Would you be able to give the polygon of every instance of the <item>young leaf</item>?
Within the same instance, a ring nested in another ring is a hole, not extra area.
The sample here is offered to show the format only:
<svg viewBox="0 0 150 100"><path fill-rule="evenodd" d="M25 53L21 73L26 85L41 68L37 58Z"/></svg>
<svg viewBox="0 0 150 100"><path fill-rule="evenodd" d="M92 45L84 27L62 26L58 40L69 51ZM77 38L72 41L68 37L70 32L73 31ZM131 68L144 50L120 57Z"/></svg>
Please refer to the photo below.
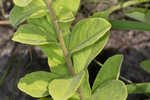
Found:
<svg viewBox="0 0 150 100"><path fill-rule="evenodd" d="M61 79L56 79L51 82L50 83L48 89L49 87L49 92L51 96L52 96L54 100L66 100L75 94L76 90L77 90L81 83L85 73L83 72L80 73L80 74L71 78Z"/></svg>
<svg viewBox="0 0 150 100"><path fill-rule="evenodd" d="M19 28L13 37L12 41L13 39L14 41L26 44L36 45L51 44L56 44L57 42L58 41L54 38L47 35L47 33L40 28L32 24L25 24L19 27Z"/></svg>
<svg viewBox="0 0 150 100"><path fill-rule="evenodd" d="M91 100L126 100L127 96L127 89L125 85L122 81L116 80L110 80L105 82L101 85L100 85L92 95Z"/></svg>
<svg viewBox="0 0 150 100"><path fill-rule="evenodd" d="M60 47L56 45L41 45L40 47L43 52L45 53L48 58L48 63L50 67L51 72L55 73L59 75L64 75L62 76L71 75L69 73L69 69L68 71L66 64L63 54L63 53Z"/></svg>
<svg viewBox="0 0 150 100"><path fill-rule="evenodd" d="M74 15L75 15L78 9L80 4L80 0L54 0L52 4L53 8L58 20L61 22L65 22L72 21L74 19Z"/></svg>
<svg viewBox="0 0 150 100"><path fill-rule="evenodd" d="M74 67L75 68L75 72L78 73L88 66L93 59L100 53L106 44L108 40L110 33L108 32L103 36L94 44L79 51L72 54Z"/></svg>
<svg viewBox="0 0 150 100"><path fill-rule="evenodd" d="M140 63L140 64L145 71L150 72L150 60L146 60Z"/></svg>
<svg viewBox="0 0 150 100"><path fill-rule="evenodd" d="M133 21L129 21L115 20L110 20L110 22L112 25L112 29L126 30L137 30L146 31L150 31L150 26L149 28L150 24L139 22Z"/></svg>
<svg viewBox="0 0 150 100"><path fill-rule="evenodd" d="M18 84L18 88L22 91L29 95L33 97L44 97L49 95L47 87L48 87L49 82L56 78L57 78L59 77L55 74L49 72L39 71L37 72L33 72L29 74L28 74L22 78L20 80Z"/></svg>
<svg viewBox="0 0 150 100"><path fill-rule="evenodd" d="M30 2L31 3L32 0L14 0L12 1L16 4L15 5L22 7L23 7L27 6Z"/></svg>
<svg viewBox="0 0 150 100"><path fill-rule="evenodd" d="M45 0L33 0L30 4L25 7L21 7L15 6L14 7L11 11L10 14L10 21L13 26L17 26L18 25L24 21L28 18L31 17L29 16L36 14L36 15L36 16L40 17L46 15L47 11L46 5L44 1ZM35 13L40 13L38 14Z"/></svg>
<svg viewBox="0 0 150 100"><path fill-rule="evenodd" d="M111 24L104 19L100 18L90 18L82 20L73 27L71 36L70 47L69 46L71 53L72 51L72 53L80 50L88 46L93 44L103 36L106 32L110 30L111 26Z"/></svg>
<svg viewBox="0 0 150 100"><path fill-rule="evenodd" d="M97 75L97 76L94 82L92 89L92 91L96 90L96 88L102 84L104 82L110 80L118 80L120 72L121 65L123 60L123 56L121 55L117 55L110 57L103 65L101 69Z"/></svg>
<svg viewBox="0 0 150 100"><path fill-rule="evenodd" d="M128 93L131 94L141 94L150 93L150 83L138 83L134 84L131 84L127 85Z"/></svg>

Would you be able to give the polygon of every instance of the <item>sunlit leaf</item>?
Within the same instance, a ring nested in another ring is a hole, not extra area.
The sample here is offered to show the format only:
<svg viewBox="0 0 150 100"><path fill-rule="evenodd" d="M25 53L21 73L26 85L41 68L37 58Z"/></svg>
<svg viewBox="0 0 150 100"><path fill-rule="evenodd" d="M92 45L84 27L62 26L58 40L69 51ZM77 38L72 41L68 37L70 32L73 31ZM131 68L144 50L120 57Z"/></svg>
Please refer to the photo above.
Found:
<svg viewBox="0 0 150 100"><path fill-rule="evenodd" d="M48 89L49 87L49 92L53 98L55 100L66 100L72 96L74 95L81 83L85 73L81 72L80 74L71 78L60 79L56 79L51 82L50 83Z"/></svg>
<svg viewBox="0 0 150 100"><path fill-rule="evenodd" d="M30 2L31 3L32 0L14 0L12 1L16 4L15 5L22 7L23 7L27 6Z"/></svg>
<svg viewBox="0 0 150 100"><path fill-rule="evenodd" d="M16 26L25 21L26 19L35 14L36 14L37 15L35 16L40 17L46 15L47 11L47 8L45 3L44 0L33 0L30 4L25 7L22 7L14 6L10 13L10 21L13 26ZM40 13L38 14L37 14L35 13ZM38 12L43 12L41 13Z"/></svg>
<svg viewBox="0 0 150 100"><path fill-rule="evenodd" d="M15 33L15 34L12 39L13 40L17 42L23 43L26 44L36 45L51 44L56 44L57 42L57 40L55 38L51 37L46 33L48 32L46 32L40 28L32 24L25 24L19 27L19 28Z"/></svg>
<svg viewBox="0 0 150 100"><path fill-rule="evenodd" d="M110 34L109 33L108 31L104 36L103 36L94 44L88 47L84 48L84 49L79 51L72 54L74 67L75 68L75 72L78 73L88 66L93 59L100 53L106 44L108 40Z"/></svg>
<svg viewBox="0 0 150 100"><path fill-rule="evenodd" d="M37 72L33 72L29 74L28 74L22 78L20 80L18 84L18 88L22 91L29 95L33 97L44 97L49 95L48 90L48 86L49 82L56 78L57 78L59 77L55 74L49 72L39 71Z"/></svg>
<svg viewBox="0 0 150 100"><path fill-rule="evenodd" d="M124 83L118 80L112 80L110 81L105 82L101 85L100 85L92 95L91 100L126 100L127 96L128 92L127 94L127 89Z"/></svg>
<svg viewBox="0 0 150 100"><path fill-rule="evenodd" d="M80 50L95 43L99 39L108 31L110 30L111 26L105 19L99 18L90 18L82 20L73 27L71 37L70 46L70 50L71 52L75 52Z"/></svg>
<svg viewBox="0 0 150 100"><path fill-rule="evenodd" d="M80 4L80 0L54 0L52 4L54 11L57 17L60 22L65 22L72 21L73 20L76 13L78 9Z"/></svg>

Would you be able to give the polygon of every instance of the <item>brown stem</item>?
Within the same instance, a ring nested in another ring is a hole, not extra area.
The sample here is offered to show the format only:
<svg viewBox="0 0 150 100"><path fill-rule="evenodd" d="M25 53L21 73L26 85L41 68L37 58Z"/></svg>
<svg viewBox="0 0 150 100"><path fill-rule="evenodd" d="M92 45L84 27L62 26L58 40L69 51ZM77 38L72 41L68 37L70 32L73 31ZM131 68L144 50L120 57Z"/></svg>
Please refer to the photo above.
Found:
<svg viewBox="0 0 150 100"><path fill-rule="evenodd" d="M5 21L0 21L0 25L10 25L10 22L6 20L7 21L3 20Z"/></svg>
<svg viewBox="0 0 150 100"><path fill-rule="evenodd" d="M59 26L57 22L57 20L56 16L54 12L51 3L52 5L52 0L46 0L47 4L49 8L49 12L52 18L54 26L55 27L59 42L63 52L66 62L68 68L71 75L74 76L75 76L75 72L70 56L70 54L66 47L63 36L62 31ZM78 89L78 92L80 96L80 100L85 100L85 99L82 92L81 85Z"/></svg>

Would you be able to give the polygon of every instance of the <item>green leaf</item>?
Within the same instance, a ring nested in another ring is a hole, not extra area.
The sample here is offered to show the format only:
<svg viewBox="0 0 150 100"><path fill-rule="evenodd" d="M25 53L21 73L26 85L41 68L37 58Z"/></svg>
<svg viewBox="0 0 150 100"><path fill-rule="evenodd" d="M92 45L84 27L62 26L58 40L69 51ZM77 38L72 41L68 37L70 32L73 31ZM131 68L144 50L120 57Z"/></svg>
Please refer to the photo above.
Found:
<svg viewBox="0 0 150 100"><path fill-rule="evenodd" d="M34 15L34 18L36 14L36 17L40 17L46 15L47 11L47 7L44 1L45 0L33 0L30 4L25 7L23 7L13 6L15 7L11 10L10 15L10 21L13 26L16 26L23 22L28 18L29 18L29 17Z"/></svg>
<svg viewBox="0 0 150 100"><path fill-rule="evenodd" d="M150 19L150 10L145 8L133 8L135 9L127 10L125 13L125 15L133 19L146 23L150 24L149 17Z"/></svg>
<svg viewBox="0 0 150 100"><path fill-rule="evenodd" d="M108 19L109 17L109 13L106 9L106 11L98 12L94 13L92 17L95 18L103 18Z"/></svg>
<svg viewBox="0 0 150 100"><path fill-rule="evenodd" d="M84 97L86 100L90 99L91 95L91 90L89 82L89 74L87 69L84 77L81 83L80 87L82 91L82 93ZM77 91L76 94L68 100L72 99L71 100L73 99L74 100L80 100L79 94Z"/></svg>
<svg viewBox="0 0 150 100"><path fill-rule="evenodd" d="M127 16L136 20L140 21L145 22L145 18L146 10L148 9L140 8L134 8L136 9L131 9L126 11L125 14Z"/></svg>
<svg viewBox="0 0 150 100"><path fill-rule="evenodd" d="M67 48L69 48L70 40L70 35L71 31L70 33L70 27L72 23L73 22L64 22L66 23L62 22L60 23L59 24L59 25L62 31L64 39L65 44Z"/></svg>
<svg viewBox="0 0 150 100"><path fill-rule="evenodd" d="M77 90L81 83L85 73L83 72L80 73L80 74L71 78L61 79L56 79L54 80L50 83L48 89L49 87L49 92L53 98L55 100L66 100L75 94L76 90Z"/></svg>
<svg viewBox="0 0 150 100"><path fill-rule="evenodd" d="M54 27L52 21L50 22L48 21L47 16L42 16L44 17L36 18L29 18L27 21L27 22L35 25L41 28L45 31L46 34L47 32L48 37L52 37L53 39L57 40L57 35Z"/></svg>
<svg viewBox="0 0 150 100"><path fill-rule="evenodd" d="M103 65L98 74L97 75L92 88L92 91L96 90L96 88L102 84L104 82L110 80L118 80L120 72L121 65L123 60L123 56L121 55L117 55L110 57Z"/></svg>
<svg viewBox="0 0 150 100"><path fill-rule="evenodd" d="M116 80L112 80L105 82L96 89L96 90L92 95L91 100L126 100L127 96L127 89L125 85L122 81Z"/></svg>
<svg viewBox="0 0 150 100"><path fill-rule="evenodd" d="M18 84L18 88L22 91L29 95L33 97L44 97L49 95L48 90L48 88L47 90L49 82L56 78L57 78L59 77L55 74L49 72L39 71L37 72L33 72L29 74L28 74L22 78L20 80Z"/></svg>
<svg viewBox="0 0 150 100"><path fill-rule="evenodd" d="M83 97L84 95L85 100L89 100L91 96L91 90L89 82L89 76L88 71L87 69L84 77L81 83L80 87L82 91ZM80 100L79 94L77 91L75 95L74 95L70 98L68 99L71 100Z"/></svg>
<svg viewBox="0 0 150 100"><path fill-rule="evenodd" d="M136 84L131 84L127 85L128 93L131 94L141 94L150 93L150 83L134 83Z"/></svg>
<svg viewBox="0 0 150 100"><path fill-rule="evenodd" d="M57 42L55 38L48 36L47 32L46 32L40 28L32 24L25 24L19 27L19 28L13 37L12 41L13 39L14 41L26 44L36 45L51 44L56 44Z"/></svg>
<svg viewBox="0 0 150 100"><path fill-rule="evenodd" d="M60 47L56 45L44 45L40 46L40 47L44 53L45 53L48 58L48 63L50 67L50 70L54 73L61 75L66 76L70 75L69 72L68 68L67 68L63 53ZM67 48L68 48L70 39L70 28L71 22L67 22L65 23L61 22L60 24L59 22L59 25L62 31L64 38L65 43ZM52 22L49 16L47 17L49 21L47 22L51 23ZM43 25L44 28L46 25ZM39 23L35 25L41 24ZM51 28L48 29L52 30Z"/></svg>
<svg viewBox="0 0 150 100"><path fill-rule="evenodd" d="M72 21L73 20L76 13L78 9L80 4L80 0L54 0L52 4L53 8L58 20L61 22L65 22Z"/></svg>
<svg viewBox="0 0 150 100"><path fill-rule="evenodd" d="M51 72L55 73L62 76L63 74L63 76L70 75L69 73L69 69L68 71L66 64L63 54L63 53L61 49L61 48L56 45L41 45L40 47L45 54L47 55L48 59L48 63L50 67Z"/></svg>
<svg viewBox="0 0 150 100"><path fill-rule="evenodd" d="M150 72L150 60L146 60L140 63L140 64L145 71Z"/></svg>
<svg viewBox="0 0 150 100"><path fill-rule="evenodd" d="M27 6L30 2L31 3L32 0L14 0L12 1L16 4L15 5L22 7L23 7Z"/></svg>
<svg viewBox="0 0 150 100"><path fill-rule="evenodd" d="M87 47L80 51L76 52L72 54L73 62L76 74L77 73L78 73L84 69L85 68L87 68L90 63L102 50L106 44L108 40L110 33L108 32L103 36L94 44L88 47Z"/></svg>
<svg viewBox="0 0 150 100"><path fill-rule="evenodd" d="M46 97L44 98L36 99L39 100L54 100L51 98Z"/></svg>
<svg viewBox="0 0 150 100"><path fill-rule="evenodd" d="M88 46L93 44L99 39L108 31L110 30L111 26L111 24L104 19L100 18L90 18L82 20L73 27L71 36L70 47L69 46L71 53L72 51L72 53L80 50Z"/></svg>
<svg viewBox="0 0 150 100"><path fill-rule="evenodd" d="M112 25L112 29L126 30L137 30L146 31L150 31L150 26L149 28L150 24L139 22L133 21L129 21L115 20L110 20L110 22Z"/></svg>
<svg viewBox="0 0 150 100"><path fill-rule="evenodd" d="M150 10L147 10L145 17L145 23L146 23L150 24L150 19L149 21L150 17Z"/></svg>
<svg viewBox="0 0 150 100"><path fill-rule="evenodd" d="M89 82L89 75L88 70L87 70L83 79L80 86L82 90L83 94L83 95L85 98L87 100L91 97L91 90Z"/></svg>

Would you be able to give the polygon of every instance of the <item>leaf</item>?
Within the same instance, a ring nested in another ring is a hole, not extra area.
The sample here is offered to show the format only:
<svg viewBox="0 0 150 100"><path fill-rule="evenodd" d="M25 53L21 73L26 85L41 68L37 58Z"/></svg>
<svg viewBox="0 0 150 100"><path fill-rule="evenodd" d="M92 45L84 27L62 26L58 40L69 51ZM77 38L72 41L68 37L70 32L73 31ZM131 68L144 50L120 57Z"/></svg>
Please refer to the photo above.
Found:
<svg viewBox="0 0 150 100"><path fill-rule="evenodd" d="M74 68L75 68L75 72L78 73L84 69L85 68L87 68L90 63L102 50L106 44L108 40L110 33L108 32L103 36L94 44L83 49L83 50L73 53L72 55Z"/></svg>
<svg viewBox="0 0 150 100"><path fill-rule="evenodd" d="M52 4L53 8L58 20L61 22L65 22L72 21L73 20L76 13L78 9L80 4L80 0L54 0Z"/></svg>
<svg viewBox="0 0 150 100"><path fill-rule="evenodd" d="M108 31L110 30L111 26L105 19L99 18L90 18L82 20L73 27L71 36L70 47L69 46L71 53L72 51L72 53L80 50L88 46L93 44L99 39Z"/></svg>
<svg viewBox="0 0 150 100"><path fill-rule="evenodd" d="M140 8L134 8L136 9L131 9L126 11L125 14L127 16L136 20L143 22L145 22L145 18L146 10L148 9Z"/></svg>
<svg viewBox="0 0 150 100"><path fill-rule="evenodd" d="M145 23L146 23L150 24L150 19L149 21L150 17L150 10L147 10L145 17Z"/></svg>
<svg viewBox="0 0 150 100"><path fill-rule="evenodd" d="M69 69L68 71L66 64L63 54L63 53L61 49L61 48L56 45L41 45L40 47L43 52L47 55L48 59L48 63L50 67L51 72L55 73L62 76L63 74L63 76L70 75L69 73Z"/></svg>
<svg viewBox="0 0 150 100"><path fill-rule="evenodd" d="M150 72L150 60L146 60L140 63L140 64L145 71Z"/></svg>
<svg viewBox="0 0 150 100"><path fill-rule="evenodd" d="M82 91L83 97L84 95L85 100L89 100L91 96L91 90L89 82L89 74L87 69L84 77L81 83L80 87ZM67 100L80 100L79 94L77 91L76 94L75 94L70 98Z"/></svg>
<svg viewBox="0 0 150 100"><path fill-rule="evenodd" d="M83 0L88 3L88 2L97 3L109 3L113 1L110 0Z"/></svg>
<svg viewBox="0 0 150 100"><path fill-rule="evenodd" d="M96 90L92 95L91 100L126 100L127 96L127 89L125 85L122 81L116 80L112 80L105 82L96 89Z"/></svg>
<svg viewBox="0 0 150 100"><path fill-rule="evenodd" d="M12 1L16 4L15 5L22 7L23 7L27 6L30 2L31 3L32 0L14 0Z"/></svg>
<svg viewBox="0 0 150 100"><path fill-rule="evenodd" d="M150 26L149 28L150 24L142 23L143 22L129 21L115 20L110 20L110 22L112 25L112 29L126 30L137 30L146 31L150 31Z"/></svg>
<svg viewBox="0 0 150 100"><path fill-rule="evenodd" d="M45 53L48 58L48 63L50 67L50 69L52 72L57 74L60 75L66 76L70 76L69 70L68 70L65 59L64 60L64 56L62 50L59 46L55 45L44 45L40 46L40 47L44 53ZM66 47L68 47L70 39L70 26L71 22L64 23L62 22L60 23L59 24L60 28L61 28L63 34ZM49 21L50 23L50 18Z"/></svg>
<svg viewBox="0 0 150 100"><path fill-rule="evenodd" d="M150 93L150 83L149 82L147 83L139 83L131 84L127 85L128 93L131 94L141 94Z"/></svg>
<svg viewBox="0 0 150 100"><path fill-rule="evenodd" d="M45 16L38 18L29 18L27 21L27 22L35 25L41 28L45 31L46 34L47 32L48 37L52 37L53 39L57 40L57 35L54 27L52 21L50 23L47 18L48 14L47 16Z"/></svg>
<svg viewBox="0 0 150 100"><path fill-rule="evenodd" d="M36 15L36 17L40 17L46 15L47 11L47 8L45 3L44 0L32 0L32 2L28 5L26 7L22 7L14 6L10 13L10 21L13 26L16 26L23 22L28 18L33 15ZM38 13L40 14L37 14Z"/></svg>
<svg viewBox="0 0 150 100"><path fill-rule="evenodd" d="M20 80L18 84L18 88L22 91L29 95L33 97L44 97L49 95L47 87L48 87L49 82L56 78L57 78L59 77L55 74L49 72L39 71L37 72L33 72L29 74L28 74L22 78Z"/></svg>
<svg viewBox="0 0 150 100"><path fill-rule="evenodd" d="M109 14L111 14L106 10L107 11L98 12L94 13L92 17L95 18L103 18L108 19L109 18Z"/></svg>
<svg viewBox="0 0 150 100"><path fill-rule="evenodd" d="M48 36L48 34L40 28L32 24L25 24L19 27L19 28L13 37L12 40L14 40L14 41L26 44L36 45L51 44L55 44L58 42L52 37Z"/></svg>
<svg viewBox="0 0 150 100"><path fill-rule="evenodd" d="M41 50L45 53L48 58L48 63L50 67L50 70L54 73L58 74L59 75L67 76L70 75L69 71L66 64L63 53L60 47L56 45L44 45L40 46ZM64 39L65 42L67 49L70 41L70 28L71 22L63 22L59 23L59 25L62 31L64 38ZM51 23L51 20L49 16L46 18L48 18L48 22ZM47 25L43 25L44 27Z"/></svg>
<svg viewBox="0 0 150 100"><path fill-rule="evenodd" d="M82 90L83 94L83 95L85 98L87 100L91 97L91 90L89 82L89 75L88 70L87 70L83 79L80 86Z"/></svg>
<svg viewBox="0 0 150 100"><path fill-rule="evenodd" d="M94 82L92 89L92 91L97 90L95 89L106 81L111 80L118 80L120 72L121 66L123 60L123 56L121 55L116 55L111 57L103 64L103 65L99 72L98 73Z"/></svg>
<svg viewBox="0 0 150 100"><path fill-rule="evenodd" d="M131 18L145 23L150 24L149 17L150 19L150 10L149 10L145 8L133 8L135 9L127 10L125 13L125 15Z"/></svg>
<svg viewBox="0 0 150 100"><path fill-rule="evenodd" d="M51 98L46 97L44 98L36 99L39 100L54 100Z"/></svg>
<svg viewBox="0 0 150 100"><path fill-rule="evenodd" d="M80 73L80 74L71 78L61 79L56 79L54 80L50 83L48 89L49 87L49 92L53 98L55 100L66 100L75 94L76 90L77 90L81 83L85 73L83 72ZM64 87L65 85L65 89Z"/></svg>

